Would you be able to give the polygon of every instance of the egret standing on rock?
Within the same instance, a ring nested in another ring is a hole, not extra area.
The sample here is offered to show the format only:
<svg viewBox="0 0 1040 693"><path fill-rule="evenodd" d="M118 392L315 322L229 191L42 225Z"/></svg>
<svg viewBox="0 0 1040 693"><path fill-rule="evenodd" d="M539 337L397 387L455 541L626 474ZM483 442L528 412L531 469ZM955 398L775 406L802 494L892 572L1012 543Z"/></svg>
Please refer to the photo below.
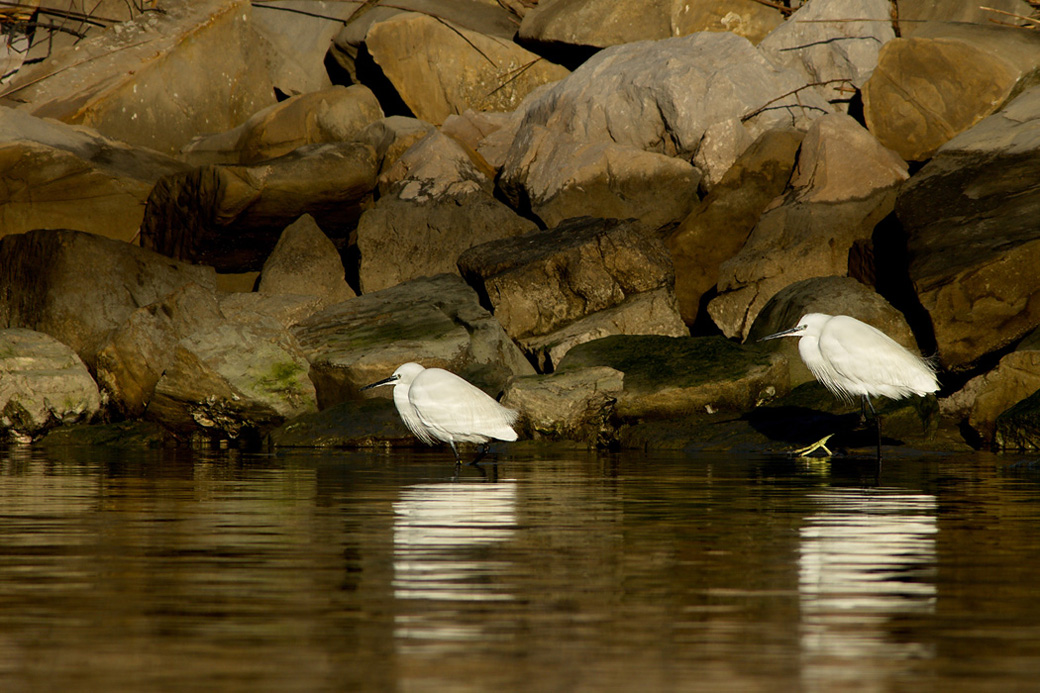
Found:
<svg viewBox="0 0 1040 693"><path fill-rule="evenodd" d="M810 313L803 316L795 327L764 337L760 341L787 336L800 336L798 350L803 361L818 381L840 398L849 401L855 396L861 396L875 418L878 438L877 448L879 460L881 456L881 424L870 398L880 396L896 400L913 395L923 396L937 391L939 387L933 364L906 349L878 329L849 316ZM818 448L826 449L827 436L816 444L797 450L795 454L807 454Z"/></svg>
<svg viewBox="0 0 1040 693"><path fill-rule="evenodd" d="M481 444L481 450L471 464L476 464L486 453L489 440L515 441L518 437L512 426L518 418L518 412L503 406L491 397L459 376L439 368L425 368L417 363L409 362L398 367L391 376L361 388L365 390L385 385L394 385L393 400L404 423L415 436L428 445L433 445L435 440L449 443L455 456L457 466L461 461L456 446L457 442Z"/></svg>

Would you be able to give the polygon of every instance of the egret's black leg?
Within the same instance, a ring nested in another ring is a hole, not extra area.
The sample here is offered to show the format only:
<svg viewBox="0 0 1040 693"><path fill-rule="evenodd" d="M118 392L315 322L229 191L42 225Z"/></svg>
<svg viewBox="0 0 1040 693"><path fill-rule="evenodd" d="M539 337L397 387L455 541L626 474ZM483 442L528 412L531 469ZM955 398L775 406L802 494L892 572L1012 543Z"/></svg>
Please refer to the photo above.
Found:
<svg viewBox="0 0 1040 693"><path fill-rule="evenodd" d="M864 395L863 398L870 410L874 418L877 436L877 458L880 462L882 455L881 448L882 442L881 423L880 418L873 406L869 396Z"/></svg>
<svg viewBox="0 0 1040 693"><path fill-rule="evenodd" d="M479 463L487 453L488 449L488 443L484 443L479 446L478 452L476 456L469 464L472 466L479 466Z"/></svg>
<svg viewBox="0 0 1040 693"><path fill-rule="evenodd" d="M453 441L448 440L454 455L457 468L461 463L461 459L459 454Z"/></svg>

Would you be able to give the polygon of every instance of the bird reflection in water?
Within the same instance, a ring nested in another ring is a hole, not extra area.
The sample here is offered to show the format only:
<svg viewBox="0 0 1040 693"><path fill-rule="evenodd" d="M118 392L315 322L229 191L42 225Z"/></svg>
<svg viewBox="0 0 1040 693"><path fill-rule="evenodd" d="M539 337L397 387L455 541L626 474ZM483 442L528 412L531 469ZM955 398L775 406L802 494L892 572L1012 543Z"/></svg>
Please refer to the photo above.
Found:
<svg viewBox="0 0 1040 693"><path fill-rule="evenodd" d="M934 613L937 591L935 580L936 566L937 502L934 496L861 489L836 489L811 497L821 506L819 511L806 517L806 525L800 529L799 596L801 615L801 646L807 690L833 690L833 686L844 679L858 691L887 690L886 665L912 658L927 659L935 655L923 644L899 640L896 622Z"/></svg>
<svg viewBox="0 0 1040 693"><path fill-rule="evenodd" d="M508 602L515 599L510 586L502 580L510 567L509 561L495 559L493 551L514 537L517 525L517 483L510 479L494 483L440 483L418 484L404 488L398 501L394 503L394 571L393 592L401 607L395 618L395 638L401 647L421 647L452 650L451 644L489 638L486 616L480 616L487 602Z"/></svg>

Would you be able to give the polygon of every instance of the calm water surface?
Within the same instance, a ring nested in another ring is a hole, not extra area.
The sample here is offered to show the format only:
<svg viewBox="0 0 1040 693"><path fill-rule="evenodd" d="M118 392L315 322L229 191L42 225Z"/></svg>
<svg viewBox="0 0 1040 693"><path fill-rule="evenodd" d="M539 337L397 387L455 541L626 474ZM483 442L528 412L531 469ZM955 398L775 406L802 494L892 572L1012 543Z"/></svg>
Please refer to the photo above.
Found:
<svg viewBox="0 0 1040 693"><path fill-rule="evenodd" d="M1040 691L1040 468L1026 459L981 455L889 458L881 474L867 461L802 462L778 458L587 453L505 453L482 475L468 467L455 479L449 455L442 452L245 454L11 448L0 452L0 691L561 691Z"/></svg>

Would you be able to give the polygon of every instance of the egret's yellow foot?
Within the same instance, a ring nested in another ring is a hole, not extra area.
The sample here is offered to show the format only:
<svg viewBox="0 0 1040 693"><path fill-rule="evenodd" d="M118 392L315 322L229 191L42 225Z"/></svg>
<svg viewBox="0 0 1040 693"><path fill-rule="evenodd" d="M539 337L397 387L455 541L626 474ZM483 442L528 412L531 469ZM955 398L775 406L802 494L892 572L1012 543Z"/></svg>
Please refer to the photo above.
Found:
<svg viewBox="0 0 1040 693"><path fill-rule="evenodd" d="M833 454L826 445L827 441L835 434L829 434L812 444L802 448L792 450L790 454L799 457L806 457L817 450L823 450L827 456L831 456Z"/></svg>

